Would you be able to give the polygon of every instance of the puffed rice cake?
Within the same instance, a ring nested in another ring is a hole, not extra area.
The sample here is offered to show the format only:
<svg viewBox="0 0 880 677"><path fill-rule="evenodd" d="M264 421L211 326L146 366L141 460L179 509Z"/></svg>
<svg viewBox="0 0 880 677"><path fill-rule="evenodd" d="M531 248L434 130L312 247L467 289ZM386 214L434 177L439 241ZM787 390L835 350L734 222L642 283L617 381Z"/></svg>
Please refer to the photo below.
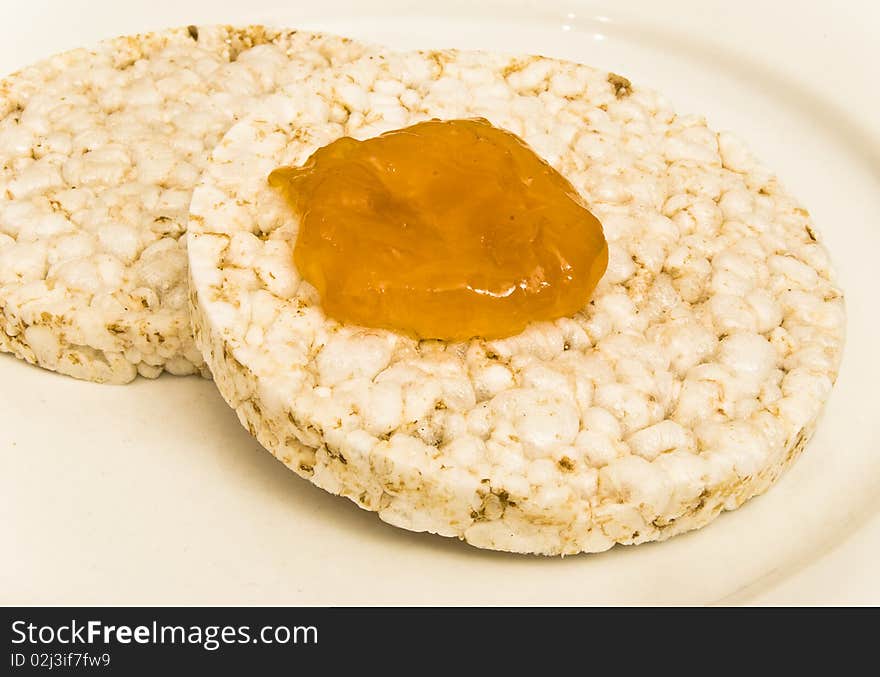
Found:
<svg viewBox="0 0 880 677"><path fill-rule="evenodd" d="M805 447L835 380L844 340L844 303L809 215L732 134L711 131L702 117L677 115L661 96L612 73L545 57L514 58L479 52L384 53L349 64L337 76L290 88L225 134L192 199L188 239L194 331L220 392L252 434L293 472L402 528L456 537L481 548L550 555L602 551L614 545L660 540L700 527L767 489ZM573 183L603 224L610 250L609 267L588 305L573 317L533 324L520 334L503 340L451 343L413 340L390 331L344 326L324 316L315 290L300 279L292 260L297 221L265 178L277 166L302 163L315 149L345 134L359 139L435 117L447 118L481 116L519 135Z"/></svg>
<svg viewBox="0 0 880 677"><path fill-rule="evenodd" d="M55 56L0 80L0 350L51 370L93 381L125 384L140 374L152 378L165 370L174 374L206 372L201 355L193 344L187 308L185 233L190 195L212 148L233 122L279 86L362 55L364 47L348 39L260 27L192 26L150 34L116 38L91 49L79 49Z"/></svg>

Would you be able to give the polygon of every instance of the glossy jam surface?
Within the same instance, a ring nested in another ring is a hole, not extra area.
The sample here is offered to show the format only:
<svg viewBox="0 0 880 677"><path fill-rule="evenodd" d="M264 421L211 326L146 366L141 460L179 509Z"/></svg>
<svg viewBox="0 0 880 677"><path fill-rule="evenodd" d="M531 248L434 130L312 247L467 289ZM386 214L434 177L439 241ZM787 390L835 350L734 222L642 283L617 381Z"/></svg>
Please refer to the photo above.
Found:
<svg viewBox="0 0 880 677"><path fill-rule="evenodd" d="M456 341L473 337L500 338L520 332L529 322L571 315L582 309L606 268L608 252L601 225L587 209L571 184L516 136L481 119L424 122L360 142L345 136L316 151L302 167L281 167L270 174L270 184L282 190L301 221L293 256L298 270L319 292L325 314L344 323L394 330L417 338Z"/></svg>

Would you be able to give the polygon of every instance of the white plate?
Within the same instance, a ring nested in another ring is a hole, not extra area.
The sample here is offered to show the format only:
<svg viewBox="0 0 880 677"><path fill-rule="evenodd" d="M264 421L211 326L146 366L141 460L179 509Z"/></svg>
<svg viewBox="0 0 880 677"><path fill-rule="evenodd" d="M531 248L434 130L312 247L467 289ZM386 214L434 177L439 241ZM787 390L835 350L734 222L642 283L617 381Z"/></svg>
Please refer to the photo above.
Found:
<svg viewBox="0 0 880 677"><path fill-rule="evenodd" d="M0 602L13 603L668 603L771 601L879 602L880 586L870 567L880 553L880 429L875 384L880 384L880 364L873 345L878 335L877 271L880 266L880 101L875 82L880 13L877 3L787 3L667 0L661 3L527 2L388 1L362 2L159 1L29 2L0 7L0 71L6 72L53 52L117 34L198 22L267 22L333 30L402 47L457 46L544 53L603 66L666 92L681 112L705 113L715 128L735 129L807 205L827 241L848 299L849 336L841 374L823 422L804 456L773 490L702 530L665 543L555 560L479 551L456 541L395 530L347 501L327 495L287 471L246 434L208 381L167 377L119 388L82 383L0 357Z"/></svg>

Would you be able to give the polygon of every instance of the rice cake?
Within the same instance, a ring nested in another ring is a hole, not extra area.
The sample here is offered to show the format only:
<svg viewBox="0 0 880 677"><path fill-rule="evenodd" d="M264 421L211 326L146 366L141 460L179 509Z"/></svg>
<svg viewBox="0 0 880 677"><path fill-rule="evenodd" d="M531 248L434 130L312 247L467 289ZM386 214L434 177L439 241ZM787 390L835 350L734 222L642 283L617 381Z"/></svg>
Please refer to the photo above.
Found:
<svg viewBox="0 0 880 677"><path fill-rule="evenodd" d="M662 97L613 73L542 57L514 58L478 52L386 53L349 64L335 78L270 97L262 110L233 127L219 144L192 200L188 238L194 333L221 393L251 433L294 472L403 528L457 537L481 548L550 555L602 551L614 545L660 540L697 528L767 489L807 444L837 374L844 338L844 303L809 215L734 135L711 131L702 117L677 115ZM317 148L345 134L360 139L427 119L481 116L521 136L571 182L603 224L610 251L609 267L589 303L572 318L536 323L510 339L453 343L414 340L391 332L341 325L323 315L315 290L301 280L292 262L297 221L265 178L277 166L301 164Z"/></svg>
<svg viewBox="0 0 880 677"><path fill-rule="evenodd" d="M201 356L193 344L186 301L187 290L185 232L190 195L212 148L234 121L279 86L363 54L363 47L348 39L260 27L192 26L162 32L108 40L92 50L80 49L58 55L0 80L0 350L52 370L91 381L125 383L140 375L207 373Z"/></svg>

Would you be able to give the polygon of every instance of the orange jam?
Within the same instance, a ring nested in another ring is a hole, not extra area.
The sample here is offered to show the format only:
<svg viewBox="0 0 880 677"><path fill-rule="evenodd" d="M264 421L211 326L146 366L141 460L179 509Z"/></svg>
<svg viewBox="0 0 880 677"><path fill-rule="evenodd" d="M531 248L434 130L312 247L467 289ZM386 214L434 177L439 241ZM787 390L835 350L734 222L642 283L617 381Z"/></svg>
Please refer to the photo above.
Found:
<svg viewBox="0 0 880 677"><path fill-rule="evenodd" d="M584 307L607 266L608 250L600 222L589 212L573 186L515 135L481 119L431 120L362 141L345 136L317 150L301 167L279 167L268 176L271 185L281 189L301 221L293 257L300 274L318 290L326 315L345 323L393 330L423 339L465 340L471 337L500 338L520 332L530 321L550 320L576 313Z"/></svg>

